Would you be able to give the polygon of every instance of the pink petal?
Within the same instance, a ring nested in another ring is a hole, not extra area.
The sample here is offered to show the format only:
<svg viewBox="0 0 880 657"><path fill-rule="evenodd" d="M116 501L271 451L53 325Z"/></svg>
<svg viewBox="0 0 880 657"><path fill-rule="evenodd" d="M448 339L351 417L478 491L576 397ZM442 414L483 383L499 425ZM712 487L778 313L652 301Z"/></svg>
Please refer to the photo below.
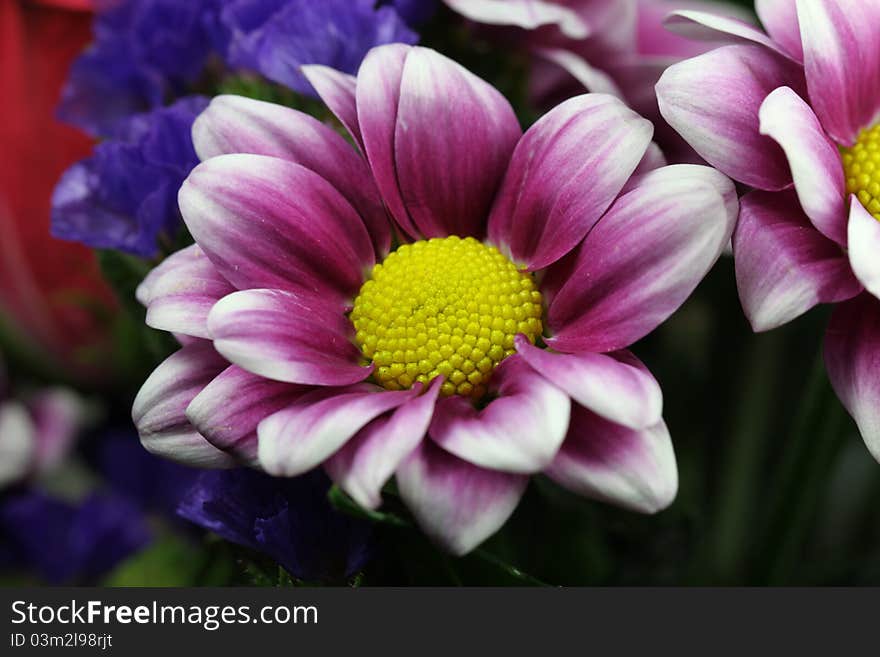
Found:
<svg viewBox="0 0 880 657"><path fill-rule="evenodd" d="M133 404L132 415L143 445L150 452L184 464L200 467L230 467L236 464L234 458L213 446L190 424L185 415L186 408L201 390L229 364L213 348L210 342L200 341L184 347L164 361L148 378L141 388Z"/></svg>
<svg viewBox="0 0 880 657"><path fill-rule="evenodd" d="M556 107L533 126L518 144L489 220L489 238L517 262L525 264L530 270L538 270L558 260L580 242L614 200L639 163L651 142L652 126L614 97L598 94L589 94L573 98Z"/></svg>
<svg viewBox="0 0 880 657"><path fill-rule="evenodd" d="M34 425L35 450L32 468L39 474L51 471L62 463L69 454L80 432L86 424L89 412L83 400L67 388L48 388L40 391L27 401Z"/></svg>
<svg viewBox="0 0 880 657"><path fill-rule="evenodd" d="M463 555L471 551L499 529L513 513L528 484L528 477L480 468L456 457L442 449L431 441L423 441L397 471L396 481L402 498L424 532L443 548L456 555Z"/></svg>
<svg viewBox="0 0 880 657"><path fill-rule="evenodd" d="M392 44L372 49L364 59L359 70L356 92L357 121L363 142L363 149L371 167L376 184L389 211L399 226L411 237L418 237L418 231L411 219L400 193L395 162L394 142L400 101L400 90L405 62L413 48L402 44Z"/></svg>
<svg viewBox="0 0 880 657"><path fill-rule="evenodd" d="M828 139L814 113L803 99L788 87L782 87L773 91L764 101L759 112L761 133L774 139L785 151L801 206L816 227L827 237L841 244L845 244L846 236L844 199L845 185L842 160L836 145Z"/></svg>
<svg viewBox="0 0 880 657"><path fill-rule="evenodd" d="M331 456L370 422L384 413L404 404L418 394L418 389L394 392L384 390L370 384L362 384L343 388L319 389L301 397L291 405L263 420L258 427L258 460L266 471L275 476L294 476L307 472Z"/></svg>
<svg viewBox="0 0 880 657"><path fill-rule="evenodd" d="M880 4L876 0L800 0L797 4L798 17L801 28L807 84L812 105L824 128L838 143L849 146L854 143L860 130L873 124L880 115Z"/></svg>
<svg viewBox="0 0 880 657"><path fill-rule="evenodd" d="M381 505L381 489L394 474L400 464L422 441L428 429L442 382L442 377L437 377L426 392L400 406L390 415L374 420L325 462L325 468L333 480L359 504L365 508L375 509Z"/></svg>
<svg viewBox="0 0 880 657"><path fill-rule="evenodd" d="M557 351L602 353L626 347L645 336L671 315L683 303L714 264L728 243L736 221L737 207L732 183L716 170L696 165L673 165L656 170L642 177L636 187L619 198L586 239L572 262L564 265L571 273L550 302L546 321L552 335L546 342ZM552 280L555 275L552 267L547 276Z"/></svg>
<svg viewBox="0 0 880 657"><path fill-rule="evenodd" d="M176 333L186 337L209 338L206 321L208 314L216 301L236 290L217 270L198 245L193 245L173 254L152 270L137 289L137 298L147 307L146 322L151 327Z"/></svg>
<svg viewBox="0 0 880 657"><path fill-rule="evenodd" d="M755 7L758 15L767 32L778 43L793 57L798 61L803 61L803 48L797 14L796 0L755 0Z"/></svg>
<svg viewBox="0 0 880 657"><path fill-rule="evenodd" d="M646 428L657 424L662 418L662 390L645 365L628 351L606 354L589 353L565 354L556 353L533 346L522 336L517 336L516 344L518 352L524 360L543 376L570 396L574 401L607 419L634 429Z"/></svg>
<svg viewBox="0 0 880 657"><path fill-rule="evenodd" d="M512 152L522 134L518 121L508 101L494 88L453 61L430 49L413 48L406 60L400 84L400 95L392 144L384 147L394 151L394 164L401 196L411 219L421 234L428 237L483 235L491 204L508 164Z"/></svg>
<svg viewBox="0 0 880 657"><path fill-rule="evenodd" d="M733 240L737 282L740 298L746 315L755 331L765 331L789 322L819 303L827 303L850 298L860 292L861 287L852 274L845 255L840 247L820 234L802 213L793 191L774 193L755 191L743 197L739 222Z"/></svg>
<svg viewBox="0 0 880 657"><path fill-rule="evenodd" d="M842 402L857 423L860 432L874 458L880 461L880 379L877 375L880 370L880 300L865 294L836 307L825 338L825 362L831 383Z"/></svg>
<svg viewBox="0 0 880 657"><path fill-rule="evenodd" d="M613 423L580 406L574 406L569 434L554 462L545 472L550 478L579 495L598 499L639 512L654 513L668 507L677 495L678 477L675 457L669 433L663 421L650 428L635 430Z"/></svg>
<svg viewBox="0 0 880 657"><path fill-rule="evenodd" d="M558 48L540 48L533 51L536 55L560 67L570 75L589 92L607 94L623 98L623 93L612 77L600 69L593 66L581 56L569 50Z"/></svg>
<svg viewBox="0 0 880 657"><path fill-rule="evenodd" d="M363 271L375 263L374 250L363 221L347 200L327 181L309 169L278 158L247 154L217 156L197 166L184 183L179 195L181 213L192 235L223 276L240 289L264 287L319 294L336 303L344 304L357 293L363 281Z"/></svg>
<svg viewBox="0 0 880 657"><path fill-rule="evenodd" d="M377 252L380 256L387 254L390 244L390 225L381 200L366 163L343 137L330 127L306 114L283 106L236 96L225 95L214 98L208 107L196 120L193 127L193 139L196 150L202 160L225 154L244 153L272 156L299 164L315 172L336 188L360 214L372 237Z"/></svg>
<svg viewBox="0 0 880 657"><path fill-rule="evenodd" d="M880 298L880 222L867 211L854 194L850 198L850 211L848 229L849 260L855 275L868 291L876 297Z"/></svg>
<svg viewBox="0 0 880 657"><path fill-rule="evenodd" d="M438 401L430 431L430 437L447 451L475 465L495 470L524 474L539 472L552 461L565 436L568 426L570 403L568 396L535 371L521 358L513 356L506 359L493 373L490 389L493 398L485 408L477 411L469 399L457 395Z"/></svg>
<svg viewBox="0 0 880 657"><path fill-rule="evenodd" d="M663 22L670 31L693 40L736 43L741 42L758 44L789 58L788 51L777 44L761 30L741 19L697 10L678 10L671 13Z"/></svg>
<svg viewBox="0 0 880 657"><path fill-rule="evenodd" d="M36 430L27 409L20 403L13 401L2 401L0 405L0 487L4 488L24 478L30 473L36 449Z"/></svg>
<svg viewBox="0 0 880 657"><path fill-rule="evenodd" d="M356 78L352 76L323 65L307 65L301 67L301 71L326 105L348 131L363 152L363 143L358 122L356 100Z"/></svg>
<svg viewBox="0 0 880 657"><path fill-rule="evenodd" d="M257 426L265 418L290 405L312 388L269 380L232 365L227 368L203 388L186 408L185 415L199 433L217 448L234 456L243 463L257 466Z"/></svg>
<svg viewBox="0 0 880 657"><path fill-rule="evenodd" d="M747 185L768 190L779 190L791 184L791 175L782 149L770 138L760 134L758 113L762 102L771 91L787 84L799 92L803 87L801 70L792 62L757 45L732 45L722 47L671 66L662 76L656 87L660 110L664 118L705 160L733 178Z"/></svg>
<svg viewBox="0 0 880 657"><path fill-rule="evenodd" d="M353 327L343 314L317 296L263 289L237 292L225 297L214 306L208 318L208 329L214 341L214 347L230 361L251 372L273 380L291 383L321 385L348 385L364 380L373 369L359 365L361 353L352 341Z"/></svg>
<svg viewBox="0 0 880 657"><path fill-rule="evenodd" d="M591 31L589 26L576 11L564 6L563 3L540 0L444 0L448 6L466 18L479 23L507 26L513 26L528 30L533 30L554 25L565 37L578 40L587 38Z"/></svg>

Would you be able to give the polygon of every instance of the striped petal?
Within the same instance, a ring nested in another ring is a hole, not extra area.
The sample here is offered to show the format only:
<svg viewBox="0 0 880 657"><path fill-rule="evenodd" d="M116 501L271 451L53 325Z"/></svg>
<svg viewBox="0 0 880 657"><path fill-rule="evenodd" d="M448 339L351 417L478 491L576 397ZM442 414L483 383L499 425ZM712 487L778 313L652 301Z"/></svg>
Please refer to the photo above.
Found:
<svg viewBox="0 0 880 657"><path fill-rule="evenodd" d="M798 61L803 61L803 49L797 13L797 0L755 0L755 9L764 27L771 37L778 43L794 58Z"/></svg>
<svg viewBox="0 0 880 657"><path fill-rule="evenodd" d="M302 67L301 71L326 105L348 131L363 152L363 143L358 122L356 100L356 78L352 76L323 65L307 65Z"/></svg>
<svg viewBox="0 0 880 657"><path fill-rule="evenodd" d="M848 237L849 259L855 275L868 291L876 297L880 298L880 222L866 210L856 196L852 195L850 199L850 211L848 227Z"/></svg>

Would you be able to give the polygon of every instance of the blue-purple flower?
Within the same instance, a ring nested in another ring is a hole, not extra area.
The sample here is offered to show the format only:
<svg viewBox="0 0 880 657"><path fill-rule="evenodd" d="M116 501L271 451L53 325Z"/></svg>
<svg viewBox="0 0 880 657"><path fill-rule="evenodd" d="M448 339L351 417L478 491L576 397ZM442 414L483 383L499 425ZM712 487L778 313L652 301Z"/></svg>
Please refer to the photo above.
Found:
<svg viewBox="0 0 880 657"><path fill-rule="evenodd" d="M297 578L308 581L336 581L354 574L365 565L371 554L371 531L368 524L336 512L325 497L331 482L319 470L290 480L275 478L250 469L205 471L179 507L179 515L233 542L263 553L271 557Z"/></svg>
<svg viewBox="0 0 880 657"><path fill-rule="evenodd" d="M201 97L187 97L170 106L134 117L126 123L118 138L101 143L96 148L93 156L79 162L66 171L55 190L52 200L52 234L58 238L82 242L96 248L112 248L143 256L154 256L158 250L160 237L173 238L181 222L177 201L177 193L184 179L198 162L190 134L194 119L207 106L207 100Z"/></svg>

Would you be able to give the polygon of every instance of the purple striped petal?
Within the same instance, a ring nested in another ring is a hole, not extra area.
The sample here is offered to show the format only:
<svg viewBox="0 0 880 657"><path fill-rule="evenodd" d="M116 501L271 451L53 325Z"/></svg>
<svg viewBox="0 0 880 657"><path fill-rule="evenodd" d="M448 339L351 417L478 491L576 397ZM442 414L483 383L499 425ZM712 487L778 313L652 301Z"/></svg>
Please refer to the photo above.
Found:
<svg viewBox="0 0 880 657"><path fill-rule="evenodd" d="M235 291L234 287L220 274L198 245L192 245L170 256L148 274L137 290L136 295L139 301L147 306L146 324L154 328L196 338L209 338L207 327L207 316L214 304L223 297Z"/></svg>
<svg viewBox="0 0 880 657"><path fill-rule="evenodd" d="M669 433L662 420L651 428L635 430L613 423L580 406L574 406L568 435L554 462L545 472L550 478L577 494L605 501L626 508L645 513L654 513L670 506L677 492L678 478L675 457Z"/></svg>
<svg viewBox="0 0 880 657"><path fill-rule="evenodd" d="M850 199L850 211L848 227L848 236L849 258L853 271L861 283L874 296L880 298L880 222L865 209L856 196L852 195Z"/></svg>
<svg viewBox="0 0 880 657"><path fill-rule="evenodd" d="M30 472L36 449L36 430L27 409L20 403L13 401L2 401L0 405L0 489L14 483L27 476Z"/></svg>
<svg viewBox="0 0 880 657"><path fill-rule="evenodd" d="M880 379L877 375L880 370L880 301L864 293L853 300L837 306L832 317L825 339L825 361L830 380L839 398L857 423L860 432L874 458L880 461Z"/></svg>
<svg viewBox="0 0 880 657"><path fill-rule="evenodd" d="M803 49L797 14L796 0L755 0L756 12L769 35L778 43L793 57L798 61L803 61Z"/></svg>
<svg viewBox="0 0 880 657"><path fill-rule="evenodd" d="M696 165L673 165L656 170L642 177L636 187L619 198L585 240L573 263L565 263L572 273L551 300L546 322L553 335L546 342L557 351L602 353L627 347L653 330L682 304L714 264L729 241L736 221L736 206L732 182L713 169Z"/></svg>
<svg viewBox="0 0 880 657"><path fill-rule="evenodd" d="M187 418L201 435L217 448L234 456L243 463L257 466L257 426L265 418L295 402L299 397L313 388L269 380L232 365L227 368L203 388L187 407L185 413Z"/></svg>
<svg viewBox="0 0 880 657"><path fill-rule="evenodd" d="M133 404L132 417L144 447L150 452L181 463L199 467L230 467L236 464L234 458L213 446L190 424L185 415L186 408L201 390L229 365L213 348L210 342L200 341L184 347L164 361L150 376L141 388Z"/></svg>
<svg viewBox="0 0 880 657"><path fill-rule="evenodd" d="M443 0L447 5L464 17L479 23L494 25L513 26L528 30L535 30L543 27L554 26L567 38L578 40L586 39L591 33L590 27L577 12L563 5L563 3L543 0Z"/></svg>
<svg viewBox="0 0 880 657"><path fill-rule="evenodd" d="M623 99L623 93L613 78L603 71L591 65L581 56L569 50L558 48L540 48L533 51L536 55L558 66L574 78L589 92L608 94Z"/></svg>
<svg viewBox="0 0 880 657"><path fill-rule="evenodd" d="M651 141L653 130L651 123L639 116L614 97L600 94L589 94L573 98L556 107L531 127L517 146L489 220L489 238L517 262L527 265L530 270L538 270L556 261L572 249L596 223L617 196L643 157Z"/></svg>
<svg viewBox="0 0 880 657"><path fill-rule="evenodd" d="M386 206L397 223L409 236L416 237L418 232L411 219L400 193L395 163L394 140L400 102L400 88L406 60L413 48L400 43L372 49L364 59L359 70L356 92L357 121L363 142L363 150L370 164L375 180Z"/></svg>
<svg viewBox="0 0 880 657"><path fill-rule="evenodd" d="M656 87L660 110L665 120L708 162L733 178L749 186L767 190L779 190L791 184L791 175L782 149L770 138L760 134L758 113L762 102L773 89L787 85L798 91L803 88L802 73L794 63L757 45L732 45L722 47L671 66L661 77Z"/></svg>
<svg viewBox="0 0 880 657"><path fill-rule="evenodd" d="M860 130L871 125L880 115L880 5L876 0L798 0L797 9L804 50L804 64L811 103L824 128L838 143L849 146L854 143Z"/></svg>
<svg viewBox="0 0 880 657"><path fill-rule="evenodd" d="M326 105L348 131L363 152L363 143L357 116L356 93L356 78L352 76L323 65L307 65L301 67L301 71Z"/></svg>
<svg viewBox="0 0 880 657"><path fill-rule="evenodd" d="M715 14L709 12L693 10L678 10L671 13L664 21L664 25L673 32L693 40L736 43L742 42L758 44L789 58L789 52L755 26L737 18Z"/></svg>
<svg viewBox="0 0 880 657"><path fill-rule="evenodd" d="M447 451L475 465L495 470L524 474L540 472L552 461L565 436L568 426L570 401L567 395L531 368L523 359L513 356L506 359L494 372L490 387L493 400L482 410L475 409L471 401L458 395L439 401L429 433L432 439Z"/></svg>
<svg viewBox="0 0 880 657"><path fill-rule="evenodd" d="M843 166L840 154L835 144L829 140L808 104L790 88L782 87L773 91L764 101L759 112L761 134L771 137L782 147L788 160L800 204L814 225L827 237L841 244L846 243L845 209L844 205L845 189Z"/></svg>
<svg viewBox="0 0 880 657"><path fill-rule="evenodd" d="M411 50L404 65L393 142L394 161L401 197L416 228L426 237L441 237L451 235L483 237L493 199L522 132L510 103L493 87L458 64L433 50L415 47Z"/></svg>
<svg viewBox="0 0 880 657"><path fill-rule="evenodd" d="M662 418L663 399L660 387L645 365L632 354L626 351L609 354L586 353L572 354L560 354L537 348L521 335L516 340L517 350L524 360L547 379L568 394L576 402L604 418L634 429L646 428L657 424Z"/></svg>
<svg viewBox="0 0 880 657"><path fill-rule="evenodd" d="M391 415L379 418L373 421L325 462L325 468L333 480L359 504L365 508L375 509L381 505L381 489L394 474L401 462L415 449L425 436L433 414L442 379L437 377L426 392L398 407Z"/></svg>
<svg viewBox="0 0 880 657"><path fill-rule="evenodd" d="M791 321L819 303L828 303L854 297L862 288L852 274L846 256L840 247L820 234L802 213L793 191L773 193L755 191L743 197L740 217L733 241L738 291L745 314L755 331L766 331Z"/></svg>
<svg viewBox="0 0 880 657"><path fill-rule="evenodd" d="M419 391L415 389L395 392L387 391L370 384L362 384L344 388L320 389L299 398L295 403L263 420L258 427L258 460L266 471L275 476L295 476L309 471L331 456L372 420L412 399Z"/></svg>
<svg viewBox="0 0 880 657"><path fill-rule="evenodd" d="M278 158L247 154L217 156L197 166L184 183L179 195L180 208L186 224L196 241L222 274L239 289L272 288L319 294L342 305L357 293L363 281L363 271L375 263L375 255L366 226L348 201L326 180L307 168Z"/></svg>
<svg viewBox="0 0 880 657"><path fill-rule="evenodd" d="M240 291L225 297L214 306L208 318L208 329L214 341L214 347L231 362L251 372L273 380L291 383L319 385L348 385L364 380L372 370L372 366L364 367L359 364L361 353L352 341L353 328L345 316L319 297L276 290L262 290Z"/></svg>
<svg viewBox="0 0 880 657"><path fill-rule="evenodd" d="M226 154L243 153L272 156L299 164L317 173L337 189L360 214L370 233L377 253L381 256L387 254L390 244L390 224L366 163L343 137L327 125L304 113L279 105L237 96L224 95L214 98L208 107L196 120L193 127L193 142L201 160Z"/></svg>
<svg viewBox="0 0 880 657"><path fill-rule="evenodd" d="M397 471L396 479L402 499L413 514L421 529L434 541L452 554L461 555L468 553L501 528L516 508L528 483L528 477L480 468L450 454L431 441L423 441Z"/></svg>

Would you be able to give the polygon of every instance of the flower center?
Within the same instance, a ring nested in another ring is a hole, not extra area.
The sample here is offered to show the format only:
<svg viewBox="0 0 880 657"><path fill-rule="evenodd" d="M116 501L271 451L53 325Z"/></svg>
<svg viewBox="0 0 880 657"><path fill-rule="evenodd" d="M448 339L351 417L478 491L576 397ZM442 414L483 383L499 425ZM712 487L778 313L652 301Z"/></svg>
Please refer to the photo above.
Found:
<svg viewBox="0 0 880 657"><path fill-rule="evenodd" d="M846 182L847 192L851 194L856 194L862 205L880 222L880 122L878 124L861 132L855 144L850 148L841 148Z"/></svg>
<svg viewBox="0 0 880 657"><path fill-rule="evenodd" d="M440 394L482 397L494 368L514 351L514 337L523 332L532 343L542 332L542 298L531 275L522 272L494 247L485 245L474 239L451 236L420 241L401 246L373 269L354 302L350 318L356 330L356 340L366 358L376 365L375 377L383 387L393 390L410 388L417 380L425 384L441 374L445 377Z"/></svg>

